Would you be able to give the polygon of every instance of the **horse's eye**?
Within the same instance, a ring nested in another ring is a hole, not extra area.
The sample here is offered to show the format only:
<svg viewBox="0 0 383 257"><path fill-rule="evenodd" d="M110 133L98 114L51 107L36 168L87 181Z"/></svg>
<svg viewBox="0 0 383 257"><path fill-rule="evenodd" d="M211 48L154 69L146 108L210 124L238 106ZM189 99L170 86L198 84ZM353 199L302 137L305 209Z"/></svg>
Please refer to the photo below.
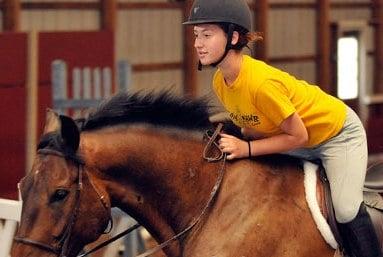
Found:
<svg viewBox="0 0 383 257"><path fill-rule="evenodd" d="M68 190L62 189L57 189L54 194L53 194L51 198L51 202L56 202L61 201L65 199L69 192Z"/></svg>

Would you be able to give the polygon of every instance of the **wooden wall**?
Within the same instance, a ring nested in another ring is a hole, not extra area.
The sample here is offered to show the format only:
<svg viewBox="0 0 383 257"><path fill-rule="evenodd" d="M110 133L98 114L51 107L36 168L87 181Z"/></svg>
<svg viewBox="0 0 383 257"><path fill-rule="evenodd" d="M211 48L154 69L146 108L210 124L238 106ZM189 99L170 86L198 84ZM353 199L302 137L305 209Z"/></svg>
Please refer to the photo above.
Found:
<svg viewBox="0 0 383 257"><path fill-rule="evenodd" d="M69 71L76 67L89 67L90 69L108 67L114 68L114 42L113 33L106 31L95 31L91 32L46 32L36 33L36 48L33 52L38 56L36 75L38 80L34 86L31 85L30 64L28 60L32 50L28 47L28 41L31 37L26 33L0 33L0 166L0 173L5 179L0 180L0 198L10 198L17 199L17 183L31 167L38 139L42 132L47 108L52 108L51 62L57 59L65 60ZM72 73L68 72L68 82L70 86L73 80ZM71 85L67 94L72 95ZM88 42L94 42L90 46ZM31 97L33 91L35 97ZM27 120L33 120L30 124Z"/></svg>
<svg viewBox="0 0 383 257"><path fill-rule="evenodd" d="M178 7L173 9L150 9L146 10L142 9L123 10L118 12L118 22L116 43L118 59L128 59L132 64L137 64L133 78L133 84L135 89L141 89L154 90L164 88L174 88L175 92L181 94L182 92L182 72L183 49L182 34L183 32L181 24L182 20L182 13Z"/></svg>
<svg viewBox="0 0 383 257"><path fill-rule="evenodd" d="M8 34L0 34L0 127L0 172L3 177L0 181L0 198L12 198L16 199L17 195L16 190L16 184L24 174L25 168L24 163L25 149L25 136L28 129L24 122L19 122L25 117L26 103L26 96L27 52L27 35L24 33L12 33Z"/></svg>
<svg viewBox="0 0 383 257"><path fill-rule="evenodd" d="M192 0L179 1L157 0L46 0L0 0L0 30L28 31L33 29L41 31L90 30L106 29L115 31L116 48L115 53L116 60L125 59L130 61L133 65L132 90L156 90L170 87L178 94L188 93L195 96L200 95L211 94L211 78L214 70L208 67L201 72L195 71L196 61L189 33L185 34L181 24L187 15ZM289 72L300 78L319 85L328 92L334 92L329 68L332 55L329 48L329 26L333 21L350 20L364 20L369 24L366 44L368 53L366 68L367 87L374 93L383 93L383 42L383 13L383 0L247 0L254 12L254 21L256 29L265 33L265 41L254 47L255 56ZM369 107L374 115L383 116L382 103ZM19 11L15 7L19 2ZM8 20L13 17L13 24Z"/></svg>
<svg viewBox="0 0 383 257"><path fill-rule="evenodd" d="M183 29L181 24L184 19L183 5L174 1L158 0L135 1L131 0L55 0L0 0L4 7L6 2L20 2L21 10L19 16L19 31L27 31L34 29L42 31L83 30L97 30L103 27L103 19L102 2L113 2L116 9L113 26L116 32L116 59L126 59L134 63L133 87L137 89L147 88L152 89L173 86L178 93L183 93ZM313 83L318 82L317 37L316 25L319 7L317 2L329 2L329 20L333 21L345 19L359 19L370 20L372 15L371 10L371 0L338 0L334 1L294 0L261 0L257 1L247 0L259 17L257 2L265 2L268 6L266 17L267 21L266 27L267 31L264 48L269 62ZM197 83L195 87L196 96L207 91L204 87L209 86L209 78L212 71L206 71L197 75ZM371 32L369 37L370 50L372 51L373 33ZM369 83L373 83L373 75L368 73ZM371 54L368 61L368 65L374 65ZM373 67L368 67L367 71L372 71ZM372 0L378 2L382 0Z"/></svg>

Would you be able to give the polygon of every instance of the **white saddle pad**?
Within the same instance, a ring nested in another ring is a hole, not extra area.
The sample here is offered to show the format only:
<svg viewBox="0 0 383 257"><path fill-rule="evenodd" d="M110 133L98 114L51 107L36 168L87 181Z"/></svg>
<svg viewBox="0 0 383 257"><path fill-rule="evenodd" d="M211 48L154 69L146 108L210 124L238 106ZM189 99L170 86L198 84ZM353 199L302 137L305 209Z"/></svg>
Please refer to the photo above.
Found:
<svg viewBox="0 0 383 257"><path fill-rule="evenodd" d="M316 195L317 174L316 172L318 168L316 164L306 161L304 163L304 182L306 198L308 205L318 229L326 242L334 249L338 249L338 244L330 228L330 227L320 210Z"/></svg>

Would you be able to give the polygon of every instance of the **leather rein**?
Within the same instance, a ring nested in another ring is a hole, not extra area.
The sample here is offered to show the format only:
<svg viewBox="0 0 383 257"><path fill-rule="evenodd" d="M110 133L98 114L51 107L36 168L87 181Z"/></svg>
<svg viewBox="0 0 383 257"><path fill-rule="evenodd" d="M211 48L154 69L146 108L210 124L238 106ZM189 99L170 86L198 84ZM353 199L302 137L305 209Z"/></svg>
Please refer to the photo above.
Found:
<svg viewBox="0 0 383 257"><path fill-rule="evenodd" d="M208 140L203 152L203 158L209 162L216 162L222 160L222 162L217 179L206 204L198 217L194 218L190 224L183 230L171 238L139 255L135 257L147 257L164 248L187 233L201 221L203 217L211 206L214 199L222 182L224 175L226 160L226 154L220 149L215 141L223 127L223 123L219 123L212 135L207 132L205 136ZM62 153L56 150L46 149L41 149L36 153L46 155L55 155L63 158L70 159L77 164L78 170L78 178L75 199L75 203L69 219L66 228L56 246L39 241L24 237L14 237L14 241L25 244L30 245L55 254L61 257L67 257L69 248L69 240L78 215L80 203L80 197L83 185L82 182L84 162L75 157L66 156ZM84 257L115 241L140 227L139 223L136 223L124 231L105 241L99 244L90 250L77 256L78 257ZM213 145L219 150L220 154L212 157L208 157L208 152ZM101 203L112 220L106 204L102 197L91 182L91 184L98 195L99 195Z"/></svg>

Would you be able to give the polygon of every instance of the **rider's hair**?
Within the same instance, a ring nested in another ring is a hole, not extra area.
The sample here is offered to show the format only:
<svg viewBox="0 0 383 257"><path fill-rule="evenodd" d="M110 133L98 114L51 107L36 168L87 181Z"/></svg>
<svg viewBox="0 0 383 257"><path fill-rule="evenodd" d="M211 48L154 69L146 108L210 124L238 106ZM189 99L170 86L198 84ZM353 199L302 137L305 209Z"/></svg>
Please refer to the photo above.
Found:
<svg viewBox="0 0 383 257"><path fill-rule="evenodd" d="M234 24L234 31L237 31L239 34L239 39L236 45L232 46L232 49L237 50L241 50L249 44L255 42L260 41L263 39L262 34L261 32L254 32L250 31L250 32L246 29L240 26ZM217 23L218 26L226 33L228 32L229 24L230 23Z"/></svg>

